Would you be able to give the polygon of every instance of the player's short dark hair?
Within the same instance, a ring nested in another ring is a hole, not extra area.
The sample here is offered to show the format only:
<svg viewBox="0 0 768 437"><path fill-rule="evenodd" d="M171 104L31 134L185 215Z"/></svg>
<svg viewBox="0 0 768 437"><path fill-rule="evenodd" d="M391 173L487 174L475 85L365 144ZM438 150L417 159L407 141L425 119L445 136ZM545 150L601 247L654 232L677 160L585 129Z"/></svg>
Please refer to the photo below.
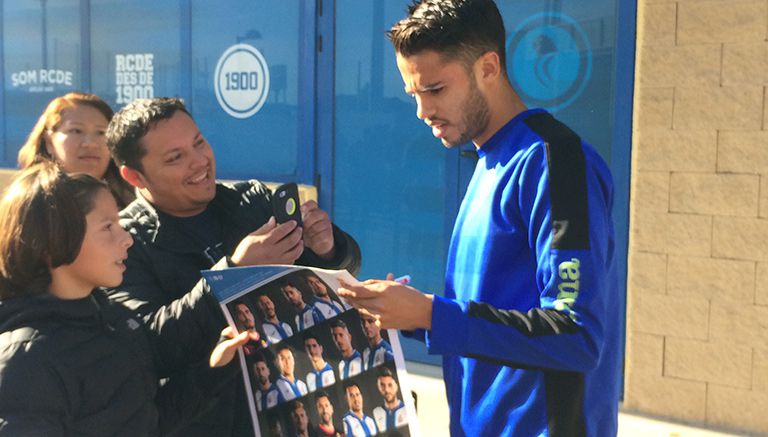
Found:
<svg viewBox="0 0 768 437"><path fill-rule="evenodd" d="M275 356L276 356L281 352L286 349L290 351L293 355L293 349L287 344L282 344L278 346L275 351Z"/></svg>
<svg viewBox="0 0 768 437"><path fill-rule="evenodd" d="M362 391L360 388L358 383L354 382L349 382L345 384L344 383L344 388L345 392L345 394L347 390L353 386L358 388L358 390L362 392Z"/></svg>
<svg viewBox="0 0 768 437"><path fill-rule="evenodd" d="M252 364L254 364L258 362L264 362L265 364L269 365L269 363L267 359L262 353L258 352L251 356L254 358L251 358Z"/></svg>
<svg viewBox="0 0 768 437"><path fill-rule="evenodd" d="M387 367L382 367L379 371L377 377L377 378L386 377L392 377L394 380L394 375L392 371Z"/></svg>
<svg viewBox="0 0 768 437"><path fill-rule="evenodd" d="M387 34L397 53L406 57L428 50L432 50L440 54L446 60L457 60L470 67L481 55L491 51L498 53L502 67L506 65L505 44L506 35L501 15L493 0L418 0L408 7L408 16L393 25Z"/></svg>
<svg viewBox="0 0 768 437"><path fill-rule="evenodd" d="M330 403L330 399L331 400L329 393L324 390L319 390L315 395L315 402L321 398L324 397L328 398Z"/></svg>
<svg viewBox="0 0 768 437"><path fill-rule="evenodd" d="M143 171L141 160L147 151L140 142L158 121L170 119L176 112L180 111L191 117L182 100L177 98L154 98L152 99L141 99L135 100L124 107L114 115L108 126L107 133L107 143L112 156L117 163L139 171Z"/></svg>
<svg viewBox="0 0 768 437"><path fill-rule="evenodd" d="M305 332L303 336L303 342L305 342L310 339L314 339L319 345L320 343L319 339L317 335L311 332Z"/></svg>
<svg viewBox="0 0 768 437"><path fill-rule="evenodd" d="M330 325L331 329L340 327L346 329L348 332L348 327L346 323L342 320L337 318L331 320Z"/></svg>

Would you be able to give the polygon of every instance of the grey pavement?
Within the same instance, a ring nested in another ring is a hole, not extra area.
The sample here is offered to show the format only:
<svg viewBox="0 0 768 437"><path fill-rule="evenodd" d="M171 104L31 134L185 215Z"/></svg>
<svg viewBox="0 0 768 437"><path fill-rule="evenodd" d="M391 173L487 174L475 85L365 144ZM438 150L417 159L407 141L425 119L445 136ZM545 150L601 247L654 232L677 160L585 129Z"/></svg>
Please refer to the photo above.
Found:
<svg viewBox="0 0 768 437"><path fill-rule="evenodd" d="M436 366L412 362L407 362L406 367L408 372L411 389L416 392L418 399L418 415L420 432L423 437L437 437L449 435L448 427L449 419L447 403L443 386L441 369ZM619 429L618 436L623 437L712 437L739 436L744 434L735 434L710 430L684 424L670 422L660 419L633 414L626 412L621 412L619 416Z"/></svg>

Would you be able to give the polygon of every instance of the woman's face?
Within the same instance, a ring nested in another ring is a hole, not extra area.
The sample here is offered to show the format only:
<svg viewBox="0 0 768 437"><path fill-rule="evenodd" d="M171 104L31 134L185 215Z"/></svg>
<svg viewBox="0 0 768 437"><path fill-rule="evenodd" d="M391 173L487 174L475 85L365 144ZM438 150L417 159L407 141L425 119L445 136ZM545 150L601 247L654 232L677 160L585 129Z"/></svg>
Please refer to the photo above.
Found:
<svg viewBox="0 0 768 437"><path fill-rule="evenodd" d="M133 243L132 236L119 225L118 209L115 199L106 188L100 190L96 195L92 210L86 216L86 230L80 250L75 260L70 264L58 267L52 271L52 275L56 289L50 289L51 293L61 298L82 298L88 296L93 289L100 286L109 287L114 287L122 283L123 273L126 269L124 262L127 257L127 250Z"/></svg>
<svg viewBox="0 0 768 437"><path fill-rule="evenodd" d="M47 132L45 139L47 151L62 167L66 173L86 173L99 179L104 177L110 161L110 157L106 142L107 118L98 110L91 106L80 104L62 111L59 126L55 130Z"/></svg>

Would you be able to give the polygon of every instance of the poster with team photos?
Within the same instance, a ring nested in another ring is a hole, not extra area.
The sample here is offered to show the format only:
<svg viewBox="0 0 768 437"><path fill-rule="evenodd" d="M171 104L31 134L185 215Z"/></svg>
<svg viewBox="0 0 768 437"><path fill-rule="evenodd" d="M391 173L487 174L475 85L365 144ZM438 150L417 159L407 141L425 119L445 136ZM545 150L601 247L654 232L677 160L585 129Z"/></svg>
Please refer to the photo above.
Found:
<svg viewBox="0 0 768 437"><path fill-rule="evenodd" d="M415 408L396 331L380 329L373 318L361 314L336 294L340 279L348 283L358 283L348 272L295 266L253 266L201 272L219 301L229 325L239 332L252 331L258 334L241 349L238 354L251 413L255 436L418 436Z"/></svg>

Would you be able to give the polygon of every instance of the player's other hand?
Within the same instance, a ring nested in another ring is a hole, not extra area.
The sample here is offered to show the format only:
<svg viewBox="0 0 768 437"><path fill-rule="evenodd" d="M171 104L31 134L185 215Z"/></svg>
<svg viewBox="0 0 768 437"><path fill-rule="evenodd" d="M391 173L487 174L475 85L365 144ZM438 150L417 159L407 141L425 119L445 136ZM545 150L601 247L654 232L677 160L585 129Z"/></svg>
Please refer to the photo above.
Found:
<svg viewBox="0 0 768 437"><path fill-rule="evenodd" d="M303 237L305 246L322 258L327 259L332 259L335 251L335 245L332 225L329 217L327 213L321 209L315 201L311 200L301 204L302 220L304 231Z"/></svg>
<svg viewBox="0 0 768 437"><path fill-rule="evenodd" d="M380 323L381 328L386 329L392 328L405 330L426 329L431 329L432 307L433 296L422 292L412 287L406 286L390 280L368 280L359 285L353 285L340 281L341 287L336 292L357 309L375 316Z"/></svg>
<svg viewBox="0 0 768 437"><path fill-rule="evenodd" d="M303 229L293 220L277 225L273 216L264 225L241 240L231 257L232 262L237 266L261 265L266 264L293 264L303 252L304 246L302 239Z"/></svg>

